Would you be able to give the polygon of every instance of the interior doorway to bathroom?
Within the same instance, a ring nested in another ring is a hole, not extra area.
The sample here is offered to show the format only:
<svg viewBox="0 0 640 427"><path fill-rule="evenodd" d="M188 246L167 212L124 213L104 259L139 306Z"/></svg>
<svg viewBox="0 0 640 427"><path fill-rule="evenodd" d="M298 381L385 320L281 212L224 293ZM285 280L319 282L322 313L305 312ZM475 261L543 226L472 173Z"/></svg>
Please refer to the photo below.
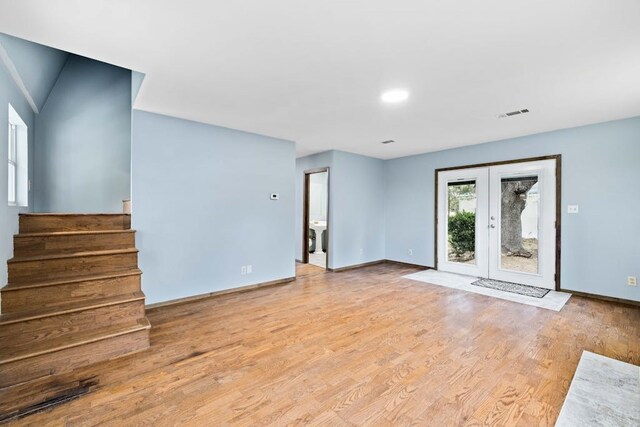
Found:
<svg viewBox="0 0 640 427"><path fill-rule="evenodd" d="M306 170L304 174L303 223L303 255L302 262L310 264L326 269L328 264L329 242L329 167Z"/></svg>

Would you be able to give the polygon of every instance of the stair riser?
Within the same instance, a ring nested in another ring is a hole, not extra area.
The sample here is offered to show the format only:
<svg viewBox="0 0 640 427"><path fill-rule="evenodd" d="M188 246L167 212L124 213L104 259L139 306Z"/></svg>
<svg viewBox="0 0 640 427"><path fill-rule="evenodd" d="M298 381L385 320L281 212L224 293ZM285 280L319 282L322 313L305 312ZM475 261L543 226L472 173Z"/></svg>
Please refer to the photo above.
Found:
<svg viewBox="0 0 640 427"><path fill-rule="evenodd" d="M19 228L20 233L52 232L73 231L123 230L130 229L131 223L131 215L20 215Z"/></svg>
<svg viewBox="0 0 640 427"><path fill-rule="evenodd" d="M149 345L149 331L147 329L87 344L80 346L0 365L0 388L7 387L46 376L67 372L80 367L147 349ZM4 401L2 394L6 390L0 390L0 402Z"/></svg>
<svg viewBox="0 0 640 427"><path fill-rule="evenodd" d="M140 280L142 276L136 275L99 280L90 280L43 287L14 290L2 289L2 313L6 314L33 309L33 303L37 297L38 307L44 308L55 307L73 301L85 301L90 302L96 299L138 292L141 288Z"/></svg>
<svg viewBox="0 0 640 427"><path fill-rule="evenodd" d="M14 257L30 257L42 255L49 255L69 253L108 250L126 249L135 247L135 234L131 232L124 233L88 234L66 236L55 235L53 236L19 236L14 238Z"/></svg>
<svg viewBox="0 0 640 427"><path fill-rule="evenodd" d="M104 274L124 271L137 268L137 253L133 253L102 255L30 261L8 263L8 280L9 284L35 283L39 281L70 278L92 274Z"/></svg>
<svg viewBox="0 0 640 427"><path fill-rule="evenodd" d="M139 319L145 316L144 300L130 302L102 307L15 323L0 325L0 343L10 343L13 348L28 347L46 340L50 340L82 331L85 332L99 329L105 325L117 326L135 323Z"/></svg>

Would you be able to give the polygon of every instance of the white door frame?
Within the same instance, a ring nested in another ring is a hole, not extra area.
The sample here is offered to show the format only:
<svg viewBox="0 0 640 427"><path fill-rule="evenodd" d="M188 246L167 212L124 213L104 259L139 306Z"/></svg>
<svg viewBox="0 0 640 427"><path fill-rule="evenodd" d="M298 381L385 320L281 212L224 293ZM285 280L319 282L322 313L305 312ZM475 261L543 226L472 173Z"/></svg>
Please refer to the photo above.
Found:
<svg viewBox="0 0 640 427"><path fill-rule="evenodd" d="M471 177L478 174L477 169L521 163L536 162L550 160L553 165L546 167L544 175L548 178L553 177L555 181L554 190L550 196L545 198L545 205L553 205L555 227L541 231L546 242L555 241L553 248L549 249L552 253L552 257L540 263L540 271L553 269L554 273L552 283L547 283L545 287L561 291L560 259L561 255L561 217L560 212L561 190L561 154L539 157L518 159L514 160L435 169L435 230L436 235L434 239L435 269L451 271L481 277L489 277L489 272L480 275L484 270L480 269L471 270L467 267L448 269L452 264L461 264L459 263L448 263L446 253L446 244L442 244L442 236L446 236L446 215L442 215L442 199L447 203L446 190L446 185L442 185L441 181L456 175L464 175L465 171L472 171L466 176ZM480 218L476 224L476 236L481 236L489 230L490 225L488 219L484 223ZM484 230L480 230L479 224L486 224ZM442 175L446 172L454 172L449 175ZM551 248L550 244L547 248Z"/></svg>

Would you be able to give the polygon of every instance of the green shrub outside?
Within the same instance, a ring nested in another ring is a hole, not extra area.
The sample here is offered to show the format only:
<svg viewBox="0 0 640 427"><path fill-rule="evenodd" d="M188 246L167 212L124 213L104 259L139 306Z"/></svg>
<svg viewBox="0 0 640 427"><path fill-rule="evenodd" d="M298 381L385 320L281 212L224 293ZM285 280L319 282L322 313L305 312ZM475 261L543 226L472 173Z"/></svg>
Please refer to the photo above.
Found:
<svg viewBox="0 0 640 427"><path fill-rule="evenodd" d="M475 213L461 211L449 217L448 221L449 243L454 254L459 257L468 252L473 252L475 249Z"/></svg>

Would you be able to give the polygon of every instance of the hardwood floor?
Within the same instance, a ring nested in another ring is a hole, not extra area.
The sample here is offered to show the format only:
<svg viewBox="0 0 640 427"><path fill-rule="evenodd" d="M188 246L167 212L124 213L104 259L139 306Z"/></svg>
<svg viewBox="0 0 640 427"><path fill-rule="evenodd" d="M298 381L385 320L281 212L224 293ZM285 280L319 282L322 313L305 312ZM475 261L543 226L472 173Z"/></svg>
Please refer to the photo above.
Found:
<svg viewBox="0 0 640 427"><path fill-rule="evenodd" d="M301 263L296 263L296 276L298 279L305 278L312 275L322 274L326 273L326 269L309 263L305 264Z"/></svg>
<svg viewBox="0 0 640 427"><path fill-rule="evenodd" d="M635 364L640 364L640 308L574 296L560 313L400 278L418 269L392 264L383 264L340 273L317 272L301 264L299 279L290 284L150 310L151 348L145 352L93 366L81 375L95 375L103 386L79 399L17 421L15 425L192 425L196 426L309 424L314 425L554 425L583 349Z"/></svg>

